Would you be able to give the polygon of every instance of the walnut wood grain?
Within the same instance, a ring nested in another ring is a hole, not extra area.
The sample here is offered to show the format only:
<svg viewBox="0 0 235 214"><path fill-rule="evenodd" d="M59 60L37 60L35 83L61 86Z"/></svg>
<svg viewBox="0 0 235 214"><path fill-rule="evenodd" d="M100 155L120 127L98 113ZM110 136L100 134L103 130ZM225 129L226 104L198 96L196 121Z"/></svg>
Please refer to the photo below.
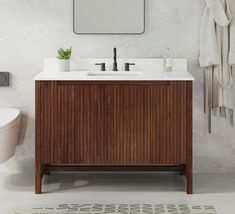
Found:
<svg viewBox="0 0 235 214"><path fill-rule="evenodd" d="M41 166L58 165L110 165L137 165L141 166L150 165L184 165L186 170L185 172L187 179L187 192L192 194L192 82L182 81L132 81L99 81L95 82L71 81L36 81L36 189L36 193L41 193L41 180L38 175L44 173Z"/></svg>

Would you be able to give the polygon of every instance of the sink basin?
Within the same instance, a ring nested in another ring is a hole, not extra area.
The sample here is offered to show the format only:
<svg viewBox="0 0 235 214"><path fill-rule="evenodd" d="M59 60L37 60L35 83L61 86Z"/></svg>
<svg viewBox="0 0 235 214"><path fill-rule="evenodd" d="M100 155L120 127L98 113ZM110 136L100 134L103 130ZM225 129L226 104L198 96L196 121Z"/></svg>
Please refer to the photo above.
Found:
<svg viewBox="0 0 235 214"><path fill-rule="evenodd" d="M138 71L89 71L87 75L92 76L127 76L138 75L142 75L142 72Z"/></svg>

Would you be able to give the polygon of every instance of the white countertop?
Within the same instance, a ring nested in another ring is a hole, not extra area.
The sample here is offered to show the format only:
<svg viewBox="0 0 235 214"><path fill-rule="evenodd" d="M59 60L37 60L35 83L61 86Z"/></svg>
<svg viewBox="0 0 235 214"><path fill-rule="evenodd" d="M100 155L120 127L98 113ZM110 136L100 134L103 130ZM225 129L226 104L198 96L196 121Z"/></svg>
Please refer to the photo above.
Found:
<svg viewBox="0 0 235 214"><path fill-rule="evenodd" d="M185 71L179 71L165 72L161 71L157 72L149 71L145 71L140 75L133 75L123 76L119 75L115 76L93 76L87 75L88 71L81 71L59 72L54 72L44 71L35 76L34 79L36 81L54 81L52 80L59 81L194 81L194 78L189 72Z"/></svg>
<svg viewBox="0 0 235 214"><path fill-rule="evenodd" d="M131 70L136 71L143 74L127 75L116 75L112 76L110 75L94 76L88 75L88 71L98 71L99 67L95 66L95 63L99 62L105 62L107 71L112 69L113 59L109 58L85 58L71 59L70 64L71 72L58 72L58 59L52 59L44 59L43 71L34 77L35 81L74 81L193 81L194 77L187 71L187 59L183 58L173 58L173 72L163 72L163 66L164 62L162 58L127 58L123 59L118 57L118 67L120 71L124 70L123 66L125 62L129 62L137 64L135 66L131 66Z"/></svg>

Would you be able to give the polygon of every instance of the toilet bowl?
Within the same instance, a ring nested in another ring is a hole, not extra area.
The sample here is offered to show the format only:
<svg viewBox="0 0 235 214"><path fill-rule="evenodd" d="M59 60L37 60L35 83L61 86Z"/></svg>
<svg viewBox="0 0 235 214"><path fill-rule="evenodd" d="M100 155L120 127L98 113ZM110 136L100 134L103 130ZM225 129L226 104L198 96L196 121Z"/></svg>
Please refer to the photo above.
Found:
<svg viewBox="0 0 235 214"><path fill-rule="evenodd" d="M18 109L12 108L0 108L0 163L1 163L7 160L12 157L15 153L16 146L18 141L19 130L20 122L20 112Z"/></svg>

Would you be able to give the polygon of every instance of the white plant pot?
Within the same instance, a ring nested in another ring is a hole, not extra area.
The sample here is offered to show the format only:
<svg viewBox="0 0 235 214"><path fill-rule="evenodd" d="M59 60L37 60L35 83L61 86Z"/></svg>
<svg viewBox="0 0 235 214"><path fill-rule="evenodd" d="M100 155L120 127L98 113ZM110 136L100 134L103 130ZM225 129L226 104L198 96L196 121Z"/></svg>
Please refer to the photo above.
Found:
<svg viewBox="0 0 235 214"><path fill-rule="evenodd" d="M58 59L58 70L61 72L69 72L70 70L70 60L68 59Z"/></svg>

